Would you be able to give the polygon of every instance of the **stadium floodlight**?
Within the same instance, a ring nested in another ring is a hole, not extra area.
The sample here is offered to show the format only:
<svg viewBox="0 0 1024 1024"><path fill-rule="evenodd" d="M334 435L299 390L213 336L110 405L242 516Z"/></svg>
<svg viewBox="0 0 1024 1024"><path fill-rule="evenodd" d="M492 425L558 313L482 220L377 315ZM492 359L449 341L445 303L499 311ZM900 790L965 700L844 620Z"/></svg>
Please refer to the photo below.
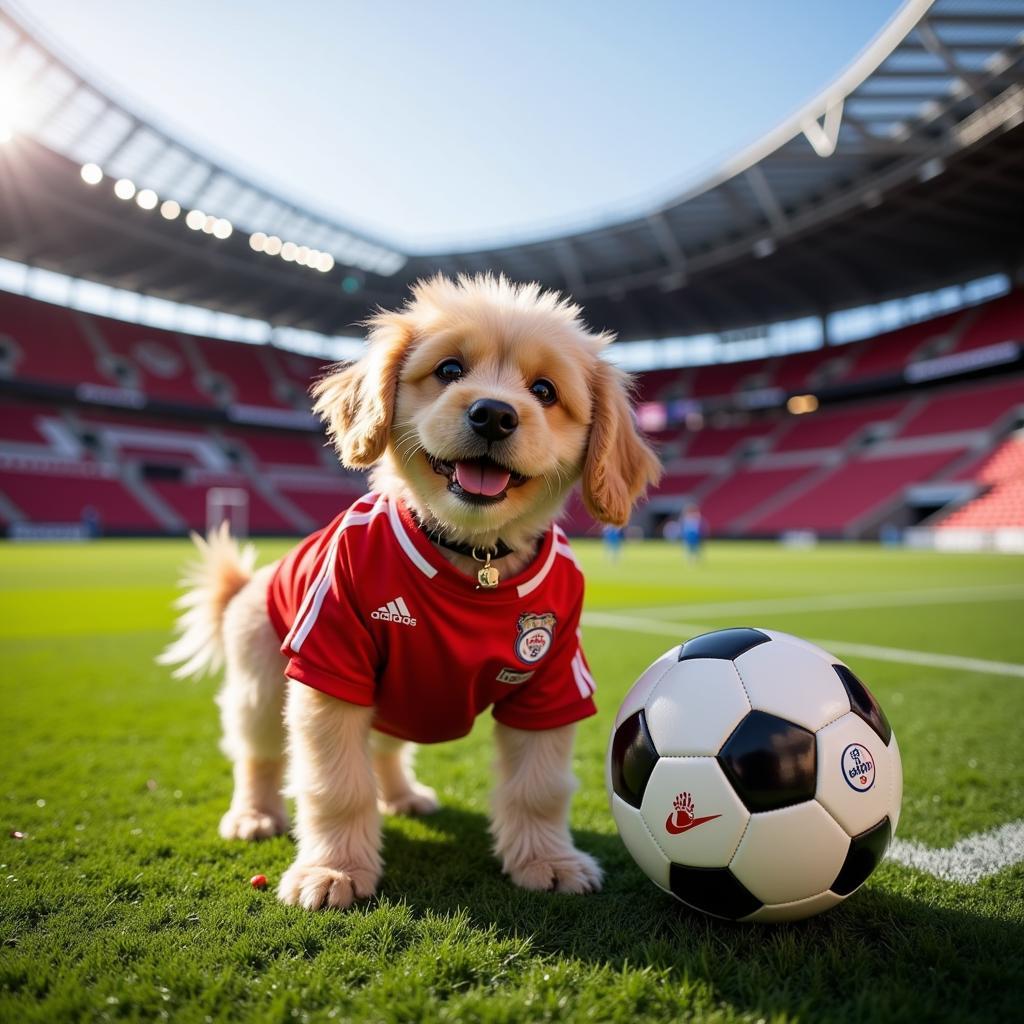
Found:
<svg viewBox="0 0 1024 1024"><path fill-rule="evenodd" d="M206 214L200 210L195 209L190 211L186 216L186 226L192 230L197 231L202 229L207 219Z"/></svg>
<svg viewBox="0 0 1024 1024"><path fill-rule="evenodd" d="M218 221L218 218L212 215L207 215L204 220L203 224L201 226L201 230L205 233L212 234Z"/></svg>
<svg viewBox="0 0 1024 1024"><path fill-rule="evenodd" d="M301 265L306 265L310 252L309 248L304 245L300 245L295 252L295 260Z"/></svg>
<svg viewBox="0 0 1024 1024"><path fill-rule="evenodd" d="M158 203L158 197L155 191L151 189L146 188L139 191L136 196L136 202L139 207L147 211L155 209Z"/></svg>
<svg viewBox="0 0 1024 1024"><path fill-rule="evenodd" d="M803 395L794 395L789 398L787 402L787 410L794 415L800 415L815 412L819 406L819 401L816 396L809 394Z"/></svg>
<svg viewBox="0 0 1024 1024"><path fill-rule="evenodd" d="M217 239L222 240L227 239L233 232L233 226L230 221L224 218L220 218L215 221L212 232Z"/></svg>
<svg viewBox="0 0 1024 1024"><path fill-rule="evenodd" d="M275 256L281 253L283 245L282 241L277 235L270 235L266 240L264 250L268 255Z"/></svg>
<svg viewBox="0 0 1024 1024"><path fill-rule="evenodd" d="M295 261L297 255L298 247L294 242L288 241L283 244L280 255L283 260L287 262Z"/></svg>
<svg viewBox="0 0 1024 1024"><path fill-rule="evenodd" d="M325 253L321 252L317 260L316 269L323 273L329 272L333 267L335 262L333 256L329 253Z"/></svg>
<svg viewBox="0 0 1024 1024"><path fill-rule="evenodd" d="M114 190L114 194L120 199L127 201L132 199L136 193L136 186L130 179L122 178L115 183Z"/></svg>
<svg viewBox="0 0 1024 1024"><path fill-rule="evenodd" d="M101 182L104 176L102 169L96 163L85 163L80 170L80 175L83 181L90 185L95 185Z"/></svg>
<svg viewBox="0 0 1024 1024"><path fill-rule="evenodd" d="M163 202L160 207L160 213L165 219L172 220L176 219L180 215L181 209L180 204L174 200L168 199Z"/></svg>
<svg viewBox="0 0 1024 1024"><path fill-rule="evenodd" d="M267 235L263 232L256 232L251 234L249 240L250 247L256 252L264 252L267 241Z"/></svg>

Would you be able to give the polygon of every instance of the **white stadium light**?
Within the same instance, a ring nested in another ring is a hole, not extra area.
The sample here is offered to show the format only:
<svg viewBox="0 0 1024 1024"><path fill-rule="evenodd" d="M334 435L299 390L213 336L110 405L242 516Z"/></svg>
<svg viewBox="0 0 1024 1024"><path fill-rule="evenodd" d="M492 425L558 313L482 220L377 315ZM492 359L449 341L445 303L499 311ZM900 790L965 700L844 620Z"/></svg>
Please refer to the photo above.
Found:
<svg viewBox="0 0 1024 1024"><path fill-rule="evenodd" d="M96 163L87 163L81 166L80 173L81 177L84 182L90 185L95 185L101 182L104 176L102 170Z"/></svg>
<svg viewBox="0 0 1024 1024"><path fill-rule="evenodd" d="M306 265L310 252L309 248L304 245L300 245L295 253L295 260L301 265Z"/></svg>
<svg viewBox="0 0 1024 1024"><path fill-rule="evenodd" d="M158 196L154 190L146 188L138 192L136 196L136 202L139 207L147 211L155 209L158 203Z"/></svg>
<svg viewBox="0 0 1024 1024"><path fill-rule="evenodd" d="M171 220L175 219L180 215L181 209L180 204L174 200L164 200L160 207L160 213L166 219Z"/></svg>
<svg viewBox="0 0 1024 1024"><path fill-rule="evenodd" d="M329 272L333 267L335 262L333 256L329 253L321 253L317 260L316 269L323 273Z"/></svg>
<svg viewBox="0 0 1024 1024"><path fill-rule="evenodd" d="M126 201L132 199L136 192L136 186L130 179L122 178L115 183L114 192L118 198Z"/></svg>
<svg viewBox="0 0 1024 1024"><path fill-rule="evenodd" d="M229 238L233 231L233 227L230 221L224 218L220 218L215 221L212 232L217 239L223 240Z"/></svg>
<svg viewBox="0 0 1024 1024"><path fill-rule="evenodd" d="M267 241L267 235L263 232L254 232L250 237L249 242L250 246L255 252L264 252Z"/></svg>
<svg viewBox="0 0 1024 1024"><path fill-rule="evenodd" d="M275 256L280 254L282 249L282 241L277 235L270 235L266 240L264 250L268 255Z"/></svg>
<svg viewBox="0 0 1024 1024"><path fill-rule="evenodd" d="M190 210L186 217L186 225L192 230L198 231L202 229L206 220L206 214L200 210Z"/></svg>
<svg viewBox="0 0 1024 1024"><path fill-rule="evenodd" d="M294 242L287 241L283 244L280 255L282 259L288 262L295 261L298 248Z"/></svg>

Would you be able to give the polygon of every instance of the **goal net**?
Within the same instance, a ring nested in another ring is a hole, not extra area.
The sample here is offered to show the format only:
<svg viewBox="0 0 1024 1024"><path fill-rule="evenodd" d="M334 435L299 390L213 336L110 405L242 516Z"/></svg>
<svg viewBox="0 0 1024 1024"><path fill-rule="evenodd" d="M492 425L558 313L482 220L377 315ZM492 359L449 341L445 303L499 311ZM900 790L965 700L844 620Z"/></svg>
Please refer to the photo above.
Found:
<svg viewBox="0 0 1024 1024"><path fill-rule="evenodd" d="M224 521L228 521L231 534L235 537L244 537L248 535L249 506L249 495L245 489L229 487L213 487L206 492L206 519L208 532L217 529Z"/></svg>

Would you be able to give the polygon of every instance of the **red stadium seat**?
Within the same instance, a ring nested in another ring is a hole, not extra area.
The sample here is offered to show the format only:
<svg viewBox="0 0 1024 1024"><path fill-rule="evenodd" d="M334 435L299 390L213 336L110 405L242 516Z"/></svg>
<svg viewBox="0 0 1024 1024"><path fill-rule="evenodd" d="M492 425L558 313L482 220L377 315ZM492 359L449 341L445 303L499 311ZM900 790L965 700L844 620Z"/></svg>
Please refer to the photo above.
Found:
<svg viewBox="0 0 1024 1024"><path fill-rule="evenodd" d="M929 480L961 453L963 449L956 449L890 458L862 458L841 466L785 504L746 524L746 528L753 533L774 533L787 530L812 530L830 534L839 533L870 513L883 509L901 496L906 487Z"/></svg>

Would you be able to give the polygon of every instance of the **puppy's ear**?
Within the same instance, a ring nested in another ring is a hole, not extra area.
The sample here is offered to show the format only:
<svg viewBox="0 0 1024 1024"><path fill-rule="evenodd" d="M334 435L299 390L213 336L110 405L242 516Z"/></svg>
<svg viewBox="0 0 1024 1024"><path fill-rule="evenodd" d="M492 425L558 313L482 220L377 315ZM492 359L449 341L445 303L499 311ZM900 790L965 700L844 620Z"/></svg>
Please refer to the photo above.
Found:
<svg viewBox="0 0 1024 1024"><path fill-rule="evenodd" d="M628 522L633 506L650 485L657 484L663 469L657 456L635 427L629 401L629 378L626 373L598 358L592 382L593 412L588 447L582 477L582 494L587 511L600 522L621 526Z"/></svg>
<svg viewBox="0 0 1024 1024"><path fill-rule="evenodd" d="M344 465L354 469L369 469L382 457L386 448L393 417L400 367L413 338L412 323L400 313L382 313L372 319L366 354L357 362L328 374L313 386L314 411L325 422L328 435Z"/></svg>

